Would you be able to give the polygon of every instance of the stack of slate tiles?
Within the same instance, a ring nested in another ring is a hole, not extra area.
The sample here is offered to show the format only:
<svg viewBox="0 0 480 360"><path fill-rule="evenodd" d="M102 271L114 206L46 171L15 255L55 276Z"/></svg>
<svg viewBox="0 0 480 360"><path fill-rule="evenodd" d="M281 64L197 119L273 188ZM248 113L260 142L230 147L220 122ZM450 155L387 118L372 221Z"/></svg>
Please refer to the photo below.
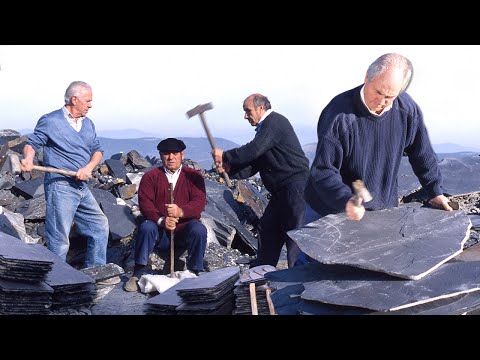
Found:
<svg viewBox="0 0 480 360"><path fill-rule="evenodd" d="M54 291L52 295L52 310L62 310L68 308L73 308L88 307L92 305L96 296L96 286L93 278L74 268L59 257L47 249L44 245L31 245L36 246L45 258L53 262L53 268L48 274L45 281Z"/></svg>
<svg viewBox="0 0 480 360"><path fill-rule="evenodd" d="M234 285L239 278L240 267L226 267L202 274L196 278L182 280L184 286L176 290L178 295L182 300L182 304L176 308L178 315L231 315L235 307Z"/></svg>
<svg viewBox="0 0 480 360"><path fill-rule="evenodd" d="M245 270L240 276L240 277L235 284L234 295L235 293L235 303L236 307L233 313L235 315L252 315L250 290L249 288L251 283L255 284L256 299L258 315L269 315L270 313L266 296L266 292L268 288L267 281L265 277L265 273L278 270L276 268L270 265L261 265Z"/></svg>
<svg viewBox="0 0 480 360"><path fill-rule="evenodd" d="M19 239L4 233L0 232L0 314L50 314L54 311L70 308L87 307L92 304L96 295L96 288L94 279L77 270L68 264L41 244L27 244Z"/></svg>
<svg viewBox="0 0 480 360"><path fill-rule="evenodd" d="M4 233L0 232L0 314L49 314L52 303L52 295L54 291L51 287L44 282L52 268L53 262L45 258L36 246L24 243L19 239Z"/></svg>
<svg viewBox="0 0 480 360"><path fill-rule="evenodd" d="M186 288L190 287L191 283L194 279L192 278L187 278L177 283L163 292L158 295L154 296L150 298L145 302L144 311L147 315L176 315L177 313L176 308L180 306L183 302L181 297L177 293L178 289Z"/></svg>

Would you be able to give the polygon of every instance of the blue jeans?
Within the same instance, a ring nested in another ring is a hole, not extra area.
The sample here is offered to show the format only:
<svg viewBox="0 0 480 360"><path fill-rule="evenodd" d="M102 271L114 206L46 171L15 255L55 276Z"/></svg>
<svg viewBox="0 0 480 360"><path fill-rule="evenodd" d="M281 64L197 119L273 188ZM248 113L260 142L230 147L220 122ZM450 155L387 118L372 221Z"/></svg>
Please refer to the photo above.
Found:
<svg viewBox="0 0 480 360"><path fill-rule="evenodd" d="M174 247L186 249L188 253L186 264L188 270L195 271L204 271L204 258L207 242L207 229L200 221L191 219L183 229L174 233ZM139 225L135 245L135 264L142 265L146 265L150 255L156 247L160 251L166 251L170 249L170 240L171 232L159 227L156 223L150 220L145 220Z"/></svg>
<svg viewBox="0 0 480 360"><path fill-rule="evenodd" d="M322 216L318 213L312 208L311 208L307 202L305 202L305 208L304 213L303 224L304 226L308 224L321 218ZM306 264L316 260L313 259L302 251L299 255L294 265L294 266L298 266Z"/></svg>
<svg viewBox="0 0 480 360"><path fill-rule="evenodd" d="M72 224L75 222L78 234L86 238L87 244L85 262L85 267L97 266L106 264L106 256L109 234L109 228L108 219L102 211L87 185L85 182L76 181L68 179L55 178L46 182L44 186L46 203L45 230L47 241L48 249L54 253L65 261L70 246L69 237Z"/></svg>

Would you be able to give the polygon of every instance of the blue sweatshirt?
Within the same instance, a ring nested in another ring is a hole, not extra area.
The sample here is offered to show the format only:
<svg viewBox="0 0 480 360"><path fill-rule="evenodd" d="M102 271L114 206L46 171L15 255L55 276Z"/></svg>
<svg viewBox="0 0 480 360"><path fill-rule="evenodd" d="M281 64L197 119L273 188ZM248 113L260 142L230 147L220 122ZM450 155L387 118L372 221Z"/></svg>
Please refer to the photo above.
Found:
<svg viewBox="0 0 480 360"><path fill-rule="evenodd" d="M347 202L353 195L351 185L357 179L363 180L367 188L371 192L373 200L365 205L366 209L375 210L398 206L398 191L397 176L402 156L406 154L414 172L430 198L437 196L442 194L442 181L435 154L431 145L420 108L408 94L404 92L395 99L390 110L378 117L371 114L363 103L360 94L362 85L336 96L325 108L320 115L317 128L318 141L315 158L312 164L305 192L306 201L315 210L323 216L344 211Z"/></svg>
<svg viewBox="0 0 480 360"><path fill-rule="evenodd" d="M33 134L29 136L27 144L31 145L37 153L43 145L43 165L66 170L76 171L84 166L88 163L95 152L100 151L103 155L103 150L96 135L95 127L92 121L86 116L83 120L81 130L78 132L70 125L64 115L62 108L42 116L38 121L34 130ZM45 176L46 181L55 177L64 177L64 175L48 172Z"/></svg>

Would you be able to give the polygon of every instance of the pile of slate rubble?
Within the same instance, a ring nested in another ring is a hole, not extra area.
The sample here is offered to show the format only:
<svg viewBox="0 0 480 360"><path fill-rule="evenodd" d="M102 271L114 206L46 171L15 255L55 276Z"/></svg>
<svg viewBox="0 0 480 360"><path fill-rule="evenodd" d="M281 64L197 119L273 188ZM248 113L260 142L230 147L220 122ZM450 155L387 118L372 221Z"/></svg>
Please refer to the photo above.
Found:
<svg viewBox="0 0 480 360"><path fill-rule="evenodd" d="M399 208L367 213L361 223L347 221L343 214L331 215L288 233L315 262L286 270L284 250L277 268L248 269L248 263L255 256L258 244L256 226L268 203L269 195L257 177L234 182L231 190L213 170L205 170L194 161L186 159L183 165L195 168L204 175L207 189L207 206L200 219L208 229L208 243L205 258L205 273L194 279L186 279L164 292L135 298L143 304L142 314L252 314L251 294L247 291L249 283L256 283L258 314L270 314L266 295L268 289L276 314L377 314L468 313L480 306L480 267L476 253L480 223L480 158L478 154L466 153L438 159L444 178L445 193L451 201L459 202L460 209L450 213L437 210L426 205L425 196L406 159L402 164L398 181L401 204ZM42 171L14 175L8 160L11 154L21 155L26 138L14 130L0 131L0 314L100 314L99 288L93 278L80 270L85 256L85 241L71 228L71 246L65 263L47 250L44 231L45 205ZM89 186L109 221L110 233L106 261L130 272L133 267L133 247L137 226L142 219L138 207L137 188L143 173L162 163L158 158L144 157L133 149L106 159L95 170ZM153 253L149 262L152 273L168 273L170 254ZM185 254L175 253L175 270L184 270ZM112 293L128 296L119 283ZM42 152L35 156L35 162L42 165ZM122 304L108 304L110 308L118 308Z"/></svg>

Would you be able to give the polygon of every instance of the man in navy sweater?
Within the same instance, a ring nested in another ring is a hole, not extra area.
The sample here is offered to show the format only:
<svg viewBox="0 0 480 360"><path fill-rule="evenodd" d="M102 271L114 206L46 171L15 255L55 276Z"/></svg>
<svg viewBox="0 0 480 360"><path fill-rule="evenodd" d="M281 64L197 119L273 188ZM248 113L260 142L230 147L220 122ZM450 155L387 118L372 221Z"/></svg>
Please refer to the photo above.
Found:
<svg viewBox="0 0 480 360"><path fill-rule="evenodd" d="M270 102L267 97L260 94L253 94L244 99L243 108L245 112L244 118L255 128L256 134L253 140L242 146L224 152L218 148L211 152L219 172L226 171L234 179L244 179L259 173L265 187L270 192L271 197L258 226L258 234L259 246L257 250L257 258L251 263L250 267L261 265L277 265L283 245L286 244L288 265L292 268L300 252L299 246L285 233L302 225L305 206L303 194L308 173L308 160L304 153L292 126L286 117L276 112L272 111Z"/></svg>
<svg viewBox="0 0 480 360"><path fill-rule="evenodd" d="M92 171L101 162L103 155L103 150L97 137L94 124L86 115L88 111L92 106L92 89L89 84L81 81L74 81L68 87L64 96L65 106L41 117L38 121L23 150L23 158L21 162L22 171L31 171L35 154L43 147L43 164L50 167L74 171L77 175L73 177L49 172L45 174L44 185L46 204L45 227L48 249L65 261L69 248L69 234L72 225L75 221L77 232L87 239L85 267L105 265L109 233L108 221L88 187L88 181L92 176Z"/></svg>
<svg viewBox="0 0 480 360"><path fill-rule="evenodd" d="M412 78L413 70L411 62L402 55L390 53L381 56L370 65L366 74L364 84L340 94L333 98L321 113L317 126L318 142L315 157L312 164L305 191L306 209L304 222L308 223L326 215L345 211L348 218L357 221L361 220L365 212L364 205L357 206L353 198L352 183L358 179L362 180L373 196L373 200L365 204L367 209L374 210L395 207L399 204L397 177L402 156L406 154L414 172L429 197L431 203L447 211L452 210L442 191L442 179L435 154L429 139L420 108L412 98L405 92Z"/></svg>

